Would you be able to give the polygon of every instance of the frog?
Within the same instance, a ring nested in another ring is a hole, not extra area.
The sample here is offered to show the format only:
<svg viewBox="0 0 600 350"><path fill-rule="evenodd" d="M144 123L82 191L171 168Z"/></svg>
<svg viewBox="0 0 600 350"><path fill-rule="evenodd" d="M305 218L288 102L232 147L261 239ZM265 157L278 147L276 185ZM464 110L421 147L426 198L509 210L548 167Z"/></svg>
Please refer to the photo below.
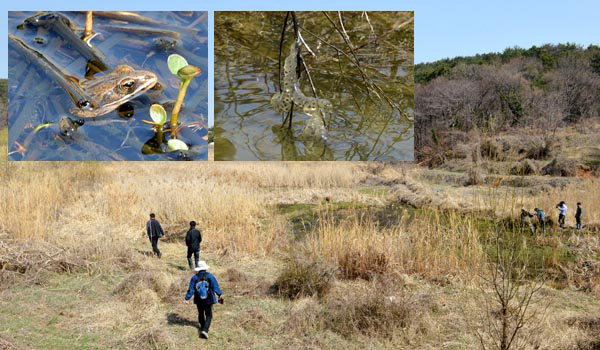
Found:
<svg viewBox="0 0 600 350"><path fill-rule="evenodd" d="M321 140L323 141L327 140L327 132L325 124L325 117L333 111L333 107L330 101L326 99L305 96L300 87L300 83L298 79L296 71L297 65L297 58L299 43L296 41L290 45L290 52L284 62L282 91L274 94L271 98L271 104L277 112L284 113L289 112L293 104L301 109L303 113L307 114L310 118L303 131L303 135L308 138Z"/></svg>
<svg viewBox="0 0 600 350"><path fill-rule="evenodd" d="M144 92L152 88L159 82L156 74L150 71L144 70L137 70L130 66L126 65L119 65L111 72L101 77L91 80L86 80L80 83L81 88L89 99L79 106L79 108L72 108L71 113L77 116L85 118L92 118L104 115L109 113L117 108L121 105L135 98Z"/></svg>
<svg viewBox="0 0 600 350"><path fill-rule="evenodd" d="M329 100L310 97L305 97L304 104L302 108L303 113L307 114L310 118L306 124L303 133L304 137L317 140L326 141L328 137L325 122L326 115L333 111L333 106Z"/></svg>

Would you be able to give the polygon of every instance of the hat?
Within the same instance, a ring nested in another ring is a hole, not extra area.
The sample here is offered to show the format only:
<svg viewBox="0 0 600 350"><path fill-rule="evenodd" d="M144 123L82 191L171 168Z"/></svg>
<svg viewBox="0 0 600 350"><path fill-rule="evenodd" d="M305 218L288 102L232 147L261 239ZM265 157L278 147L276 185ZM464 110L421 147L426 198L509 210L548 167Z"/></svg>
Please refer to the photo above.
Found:
<svg viewBox="0 0 600 350"><path fill-rule="evenodd" d="M206 270L210 268L206 263L205 261L200 261L199 260L198 265L195 269L195 271L201 271Z"/></svg>

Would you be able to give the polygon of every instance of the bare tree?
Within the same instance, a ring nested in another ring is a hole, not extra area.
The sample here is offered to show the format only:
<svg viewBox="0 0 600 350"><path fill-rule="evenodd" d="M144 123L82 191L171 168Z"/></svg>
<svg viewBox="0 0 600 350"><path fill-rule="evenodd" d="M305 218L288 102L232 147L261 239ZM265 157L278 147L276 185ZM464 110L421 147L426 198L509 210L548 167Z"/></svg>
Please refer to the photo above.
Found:
<svg viewBox="0 0 600 350"><path fill-rule="evenodd" d="M482 300L481 304L482 318L476 332L482 349L486 350L490 349L499 350L520 349L524 348L535 332L535 328L539 325L539 317L544 308L533 310L533 305L541 302L541 297L538 293L545 283L543 278L536 281L532 278L534 267L528 264L529 259L527 250L522 243L522 237L504 232L498 232L493 239L494 253L487 265L484 273L481 277L482 284L480 286ZM529 331L524 330L529 327Z"/></svg>
<svg viewBox="0 0 600 350"><path fill-rule="evenodd" d="M558 68L552 76L552 82L563 98L564 108L567 113L566 119L572 122L576 122L583 118L594 117L598 112L600 103L598 101L600 98L600 80L592 71L591 67L581 58L568 57L559 61Z"/></svg>

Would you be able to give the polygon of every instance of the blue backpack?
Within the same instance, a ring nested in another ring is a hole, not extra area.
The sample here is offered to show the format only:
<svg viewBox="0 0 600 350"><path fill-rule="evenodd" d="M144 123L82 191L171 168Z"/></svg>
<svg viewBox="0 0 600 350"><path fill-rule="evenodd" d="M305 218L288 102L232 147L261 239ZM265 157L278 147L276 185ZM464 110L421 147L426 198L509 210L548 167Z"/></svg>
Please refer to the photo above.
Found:
<svg viewBox="0 0 600 350"><path fill-rule="evenodd" d="M195 287L196 292L201 300L206 302L207 301L208 301L209 296L210 284L208 280L206 278L206 273L201 273L203 274L199 274L199 279L196 284Z"/></svg>

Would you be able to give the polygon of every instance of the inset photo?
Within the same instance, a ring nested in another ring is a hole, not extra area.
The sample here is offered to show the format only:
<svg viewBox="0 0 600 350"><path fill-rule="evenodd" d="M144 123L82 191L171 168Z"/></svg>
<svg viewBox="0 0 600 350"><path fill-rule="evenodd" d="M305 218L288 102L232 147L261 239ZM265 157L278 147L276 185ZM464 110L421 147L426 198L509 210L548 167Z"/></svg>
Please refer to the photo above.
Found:
<svg viewBox="0 0 600 350"><path fill-rule="evenodd" d="M303 160L414 161L413 117L414 101L413 59L414 51L414 12L283 12L215 12L215 87L214 158L221 161L240 160L290 161Z"/></svg>
<svg viewBox="0 0 600 350"><path fill-rule="evenodd" d="M132 12L118 11L34 12L8 11L8 95L9 159L39 161L46 160L59 161L104 160L108 161L165 160L208 160L207 88L208 12Z"/></svg>

